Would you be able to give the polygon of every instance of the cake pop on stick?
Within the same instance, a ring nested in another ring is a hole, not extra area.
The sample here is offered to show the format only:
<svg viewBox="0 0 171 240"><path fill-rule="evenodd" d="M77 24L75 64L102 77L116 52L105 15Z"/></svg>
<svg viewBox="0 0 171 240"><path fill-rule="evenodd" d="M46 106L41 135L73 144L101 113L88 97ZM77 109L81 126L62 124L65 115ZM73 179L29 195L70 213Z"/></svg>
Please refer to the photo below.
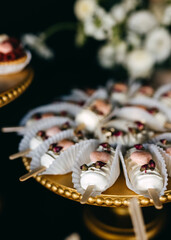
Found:
<svg viewBox="0 0 171 240"><path fill-rule="evenodd" d="M35 125L36 123L39 124L39 121L46 118L47 119L51 118L52 117L66 117L71 120L75 118L76 115L80 112L82 108L79 106L75 104L63 102L59 102L61 103L55 103L42 106L36 108L28 112L23 118L20 122L20 126L18 127L22 127L24 128L12 127L12 130L11 127L5 127L4 126L3 131L8 132L6 131L10 132L10 129L11 129L12 132L16 131L22 134L26 131L30 129L30 127Z"/></svg>
<svg viewBox="0 0 171 240"><path fill-rule="evenodd" d="M137 240L147 240L147 236L146 234L144 222L142 212L140 207L138 203L138 200L136 198L132 198L130 201L129 206L129 210L133 226L136 237Z"/></svg>
<svg viewBox="0 0 171 240"><path fill-rule="evenodd" d="M95 99L81 110L77 115L76 117L76 121L78 124L83 123L88 131L91 132L93 132L97 126L99 122L103 119L111 112L112 108L112 106L107 100L103 99Z"/></svg>
<svg viewBox="0 0 171 240"><path fill-rule="evenodd" d="M160 153L156 145L151 144L141 145L143 144L138 144L126 151L126 153L123 158L122 153L120 153L120 157L122 164L127 185L130 189L138 194L142 195L149 198L149 197L153 198L154 205L157 209L161 209L161 204L159 198L164 192L166 189L168 178L167 172L164 160Z"/></svg>
<svg viewBox="0 0 171 240"><path fill-rule="evenodd" d="M12 160L30 154L28 153L32 151L35 149L46 140L51 137L61 132L62 131L66 130L75 126L74 122L70 120L66 119L68 118L52 117L54 118L46 119L48 120L44 119L40 120L39 124L33 127L25 134L21 141L19 145L19 152L14 154L10 155L9 159Z"/></svg>
<svg viewBox="0 0 171 240"><path fill-rule="evenodd" d="M90 140L87 140L84 134L85 133L76 135L74 129L70 129L53 136L45 141L44 143L40 145L33 151L30 153L32 159L30 165L30 173L27 174L21 177L22 182L23 181L29 179L29 178L38 174L53 174L57 175L61 174L65 174L71 171L76 158L76 156L82 147L87 144ZM34 169L38 169L40 172L36 173L38 172ZM42 167L42 166L46 168L45 171ZM42 173L41 170L39 169L42 169Z"/></svg>
<svg viewBox="0 0 171 240"><path fill-rule="evenodd" d="M119 153L119 146L112 147L109 143L100 143L99 140L92 140L91 143L86 146L80 151L78 155L74 166L72 170L72 181L77 191L82 194L82 198L80 202L82 203L86 203L89 197L99 195L107 189L114 184L120 173L119 156L118 151Z"/></svg>

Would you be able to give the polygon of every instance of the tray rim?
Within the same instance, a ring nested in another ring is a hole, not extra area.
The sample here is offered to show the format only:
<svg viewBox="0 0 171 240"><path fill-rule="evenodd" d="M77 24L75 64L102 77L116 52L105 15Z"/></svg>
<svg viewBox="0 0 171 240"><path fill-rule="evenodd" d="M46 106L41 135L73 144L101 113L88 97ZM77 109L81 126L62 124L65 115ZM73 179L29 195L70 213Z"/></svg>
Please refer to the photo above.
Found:
<svg viewBox="0 0 171 240"><path fill-rule="evenodd" d="M86 204L91 205L103 207L128 207L130 199L133 197L137 198L140 205L140 207L144 207L153 206L153 200L137 194L135 193L136 194L128 195L118 195L102 194L98 196L94 197L89 197L89 198ZM35 180L49 190L56 194L71 200L78 202L80 202L81 198L81 194L77 192L77 190L71 187L66 186L59 183L55 183L52 181L50 181L49 176L51 175L39 175L33 177ZM163 204L171 202L171 190L167 190L164 195L160 197L160 200ZM27 171L30 171L30 158L24 157L23 156L22 161Z"/></svg>
<svg viewBox="0 0 171 240"><path fill-rule="evenodd" d="M28 70L28 77L26 78L21 82L15 85L14 87L10 88L7 90L1 93L0 94L0 108L8 104L13 101L17 98L28 88L32 81L34 77L34 71L29 65Z"/></svg>

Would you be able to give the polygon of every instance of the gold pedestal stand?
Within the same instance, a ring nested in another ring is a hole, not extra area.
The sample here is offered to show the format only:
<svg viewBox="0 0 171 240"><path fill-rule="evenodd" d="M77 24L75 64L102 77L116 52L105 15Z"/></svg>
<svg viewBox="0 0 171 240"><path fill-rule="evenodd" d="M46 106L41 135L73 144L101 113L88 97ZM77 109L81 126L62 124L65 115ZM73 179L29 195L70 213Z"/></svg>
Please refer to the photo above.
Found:
<svg viewBox="0 0 171 240"><path fill-rule="evenodd" d="M94 207L86 206L83 216L84 222L89 231L94 235L100 239L109 240L136 240L135 235L131 221L130 215L128 209L129 208L106 208ZM158 211L153 208L155 207L142 208L143 213L146 230L147 235L148 239L152 239L154 237L160 232L166 221L166 213L165 209Z"/></svg>
<svg viewBox="0 0 171 240"><path fill-rule="evenodd" d="M13 101L23 93L28 87L31 83L33 79L34 75L34 73L33 69L29 66L20 72L14 74L4 75L0 75L0 107L2 107L8 104Z"/></svg>
<svg viewBox="0 0 171 240"><path fill-rule="evenodd" d="M153 200L144 197L135 193L127 188L124 177L122 171L119 177L113 186L112 186L99 196L93 197L89 197L83 216L85 224L92 233L99 238L107 240L110 239L116 239L121 240L131 239L129 240L135 239L135 237L131 221L128 210L129 200L133 197L137 198L141 207L142 207L144 219L145 221L147 234L149 239L155 236L159 233L161 229L164 224L166 216L165 212L165 208L162 210L156 210L153 205ZM76 191L73 187L71 173L64 175L43 175L35 176L36 181L37 181L45 187L56 194L57 194L74 201L80 202L81 194ZM164 204L164 203L171 202L171 178L169 178L168 183L168 189L163 196L160 197L160 201ZM25 166L26 170L30 171L30 159L25 157L22 159ZM93 206L87 206L89 205L95 205Z"/></svg>

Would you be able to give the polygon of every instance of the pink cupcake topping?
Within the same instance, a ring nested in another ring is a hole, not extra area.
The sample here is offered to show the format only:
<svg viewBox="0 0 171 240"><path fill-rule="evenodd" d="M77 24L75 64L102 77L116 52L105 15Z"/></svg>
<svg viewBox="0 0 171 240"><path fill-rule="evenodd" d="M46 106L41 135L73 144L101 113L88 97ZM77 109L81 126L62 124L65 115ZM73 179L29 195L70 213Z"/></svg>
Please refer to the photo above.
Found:
<svg viewBox="0 0 171 240"><path fill-rule="evenodd" d="M148 164L151 159L152 159L152 155L148 152L144 151L137 151L133 152L130 156L131 160L135 162L139 165L143 165Z"/></svg>
<svg viewBox="0 0 171 240"><path fill-rule="evenodd" d="M56 115L53 113L43 113L41 117L44 118L52 117Z"/></svg>
<svg viewBox="0 0 171 240"><path fill-rule="evenodd" d="M101 152L95 151L90 154L90 158L91 162L95 162L100 161L106 163L110 160L110 154L105 152Z"/></svg>
<svg viewBox="0 0 171 240"><path fill-rule="evenodd" d="M73 144L74 146L74 142L70 140L66 139L64 139L58 142L58 146L64 147L63 148L63 150L65 150L72 146Z"/></svg>
<svg viewBox="0 0 171 240"><path fill-rule="evenodd" d="M153 95L154 91L154 89L152 87L148 86L143 86L139 89L139 93L140 91L141 93L146 95L150 97L151 96Z"/></svg>
<svg viewBox="0 0 171 240"><path fill-rule="evenodd" d="M126 92L128 88L126 84L122 83L116 83L115 85L114 83L113 89L114 91L119 92Z"/></svg>
<svg viewBox="0 0 171 240"><path fill-rule="evenodd" d="M53 127L52 127L46 130L46 134L49 138L50 137L60 132L61 131L59 127L55 126Z"/></svg>
<svg viewBox="0 0 171 240"><path fill-rule="evenodd" d="M96 99L93 104L94 108L95 106L98 111L103 113L103 115L105 115L109 114L109 113L111 109L111 105L110 104L105 102L105 101L100 99Z"/></svg>

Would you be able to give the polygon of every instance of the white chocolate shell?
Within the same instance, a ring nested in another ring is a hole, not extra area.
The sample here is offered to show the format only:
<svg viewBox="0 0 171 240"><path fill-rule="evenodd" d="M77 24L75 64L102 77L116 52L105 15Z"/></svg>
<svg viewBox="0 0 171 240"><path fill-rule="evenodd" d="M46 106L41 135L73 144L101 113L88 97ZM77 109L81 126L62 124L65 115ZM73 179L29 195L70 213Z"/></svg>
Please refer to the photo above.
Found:
<svg viewBox="0 0 171 240"><path fill-rule="evenodd" d="M83 148L81 150L77 156L77 158L72 170L72 181L74 185L74 187L79 193L84 194L85 191L86 190L81 187L80 178L82 172L80 168L80 166L84 164L88 164L90 161L90 153L94 151L97 147L100 142L98 141L100 140L90 140L90 142ZM94 180L98 180L102 181L104 178L106 179L105 184L102 184L101 187L98 187L94 189L91 195L92 196L100 195L101 193L113 185L117 179L120 174L119 156L119 152L120 146L118 145L115 150L115 152L111 165L109 169L105 168L103 173L97 177L101 177ZM105 173L108 172L108 174ZM106 184L107 182L107 186Z"/></svg>
<svg viewBox="0 0 171 240"><path fill-rule="evenodd" d="M127 187L136 193L142 195L146 197L149 197L147 186L151 187L152 188L156 187L159 192L159 196L163 195L165 190L167 190L168 178L168 176L165 162L160 152L157 147L153 144L145 144L144 146L146 150L150 152L156 165L156 171L157 171L155 176L153 179L154 171L148 170L147 169L147 173L140 172L140 166L136 164L129 165L131 170L132 169L138 173L136 174L130 178L130 176L128 170L126 166L125 159L123 158L128 158L132 150L127 152L126 155L121 152L120 153L120 157L125 177ZM139 185L138 181L136 185L138 188L138 186L142 188L143 189L139 189L135 188L135 184L139 179L140 183ZM135 178L133 183L132 181L131 183L131 178ZM158 184L157 185L156 180L158 180ZM137 149L133 149L134 152ZM145 180L143 185L143 182L144 178ZM147 178L144 177L148 176L147 177ZM137 174L137 179L136 177Z"/></svg>
<svg viewBox="0 0 171 240"><path fill-rule="evenodd" d="M65 123L65 122L69 122L72 128L76 126L74 122L71 120L67 118L59 117L53 117L51 118L43 119L39 121L39 124L33 125L35 126L29 128L25 133L21 141L20 142L19 147L19 151L23 151L29 148L30 148L30 143L31 139L33 139L38 131L47 129L56 125L59 126ZM26 155L29 157L30 154Z"/></svg>

